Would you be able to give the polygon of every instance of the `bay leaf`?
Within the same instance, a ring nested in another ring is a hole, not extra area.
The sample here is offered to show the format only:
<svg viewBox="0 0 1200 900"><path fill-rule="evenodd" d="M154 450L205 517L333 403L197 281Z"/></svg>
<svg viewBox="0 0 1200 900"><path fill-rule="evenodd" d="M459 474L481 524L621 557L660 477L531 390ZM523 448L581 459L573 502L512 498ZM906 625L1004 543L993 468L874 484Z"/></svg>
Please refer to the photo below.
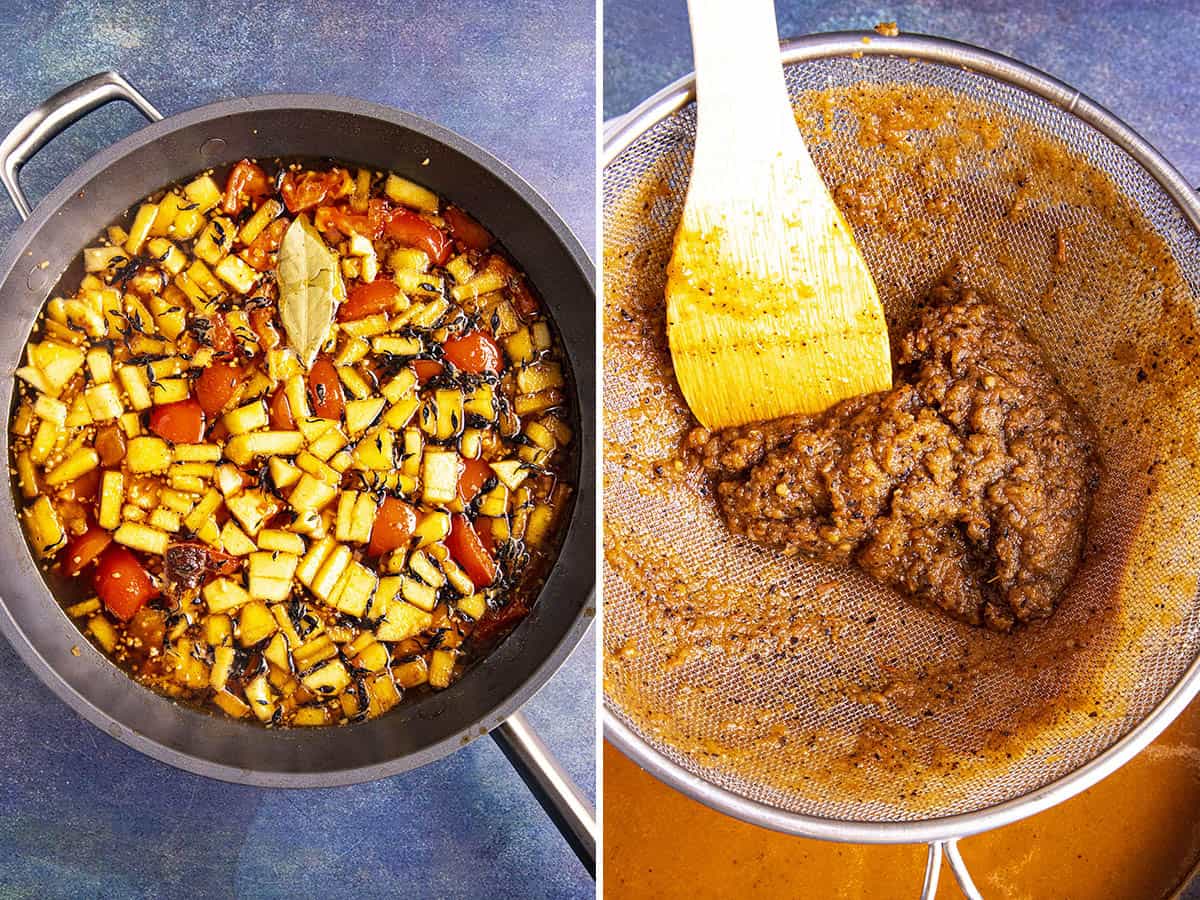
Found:
<svg viewBox="0 0 1200 900"><path fill-rule="evenodd" d="M345 300L345 288L340 274L337 256L331 251L305 214L296 217L285 233L278 252L276 273L279 292L280 317L290 345L306 369L310 368L318 353L328 339L338 305Z"/></svg>

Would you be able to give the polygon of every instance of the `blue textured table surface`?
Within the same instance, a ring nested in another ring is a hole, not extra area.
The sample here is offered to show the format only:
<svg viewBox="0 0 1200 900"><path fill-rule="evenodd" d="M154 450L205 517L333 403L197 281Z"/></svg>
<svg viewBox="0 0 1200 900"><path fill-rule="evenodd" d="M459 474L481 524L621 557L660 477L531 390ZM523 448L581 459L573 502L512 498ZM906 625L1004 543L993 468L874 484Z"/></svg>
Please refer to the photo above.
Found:
<svg viewBox="0 0 1200 900"><path fill-rule="evenodd" d="M850 0L838 3L776 0L777 15L781 37L828 31L869 29L881 21L896 21L902 31L935 35L969 42L1013 57L1061 79L1111 110L1158 148L1194 185L1200 185L1200 131L1195 125L1200 108L1200 84L1195 54L1200 46L1200 3L1119 2L1101 0L1048 3L1039 0L875 3ZM604 5L604 116L617 116L693 68L684 0L609 0Z"/></svg>
<svg viewBox="0 0 1200 900"><path fill-rule="evenodd" d="M229 785L184 773L143 757L79 719L30 674L4 641L0 643L0 897L357 897L590 897L593 884L494 744L481 740L437 764L380 782L321 791L272 791ZM0 44L5 47L5 77L0 80L0 133L6 132L26 111L66 84L109 67L120 71L167 115L225 98L280 91L329 92L377 101L430 118L483 145L518 171L547 197L590 249L594 246L594 15L591 3L513 3L503 16L486 0L409 4L370 0L310 3L108 3L80 1L0 5ZM590 635L525 711L573 777L594 797L594 638ZM143 124L131 107L114 103L69 129L28 166L22 182L34 200L95 151ZM0 233L11 233L18 219L3 201Z"/></svg>

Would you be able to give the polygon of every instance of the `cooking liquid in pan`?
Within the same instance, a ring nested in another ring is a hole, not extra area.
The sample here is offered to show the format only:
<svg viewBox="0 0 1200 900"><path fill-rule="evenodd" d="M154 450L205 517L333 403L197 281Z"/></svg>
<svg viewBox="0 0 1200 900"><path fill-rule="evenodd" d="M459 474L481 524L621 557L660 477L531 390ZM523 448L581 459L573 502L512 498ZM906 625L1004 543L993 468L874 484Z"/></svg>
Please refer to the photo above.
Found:
<svg viewBox="0 0 1200 900"><path fill-rule="evenodd" d="M446 687L528 613L551 561L573 488L566 476L574 453L559 349L541 303L494 237L467 213L399 176L323 161L242 160L230 173L207 173L143 200L83 254L86 277L69 272L36 326L28 365L19 370L12 423L15 480L26 530L67 613L101 650L139 682L169 696L272 725L325 725L380 716L409 696Z"/></svg>
<svg viewBox="0 0 1200 900"><path fill-rule="evenodd" d="M984 896L996 900L1157 900L1171 895L1200 856L1200 703L1193 703L1159 739L1110 778L1057 807L1016 824L960 842L962 854ZM605 833L605 883L609 897L695 898L745 896L760 898L870 898L874 900L912 900L919 892L925 864L925 847L909 845L853 845L799 838L762 829L717 813L660 783L606 743L605 752L605 817L610 824ZM962 897L949 872L944 869L937 897L946 900Z"/></svg>

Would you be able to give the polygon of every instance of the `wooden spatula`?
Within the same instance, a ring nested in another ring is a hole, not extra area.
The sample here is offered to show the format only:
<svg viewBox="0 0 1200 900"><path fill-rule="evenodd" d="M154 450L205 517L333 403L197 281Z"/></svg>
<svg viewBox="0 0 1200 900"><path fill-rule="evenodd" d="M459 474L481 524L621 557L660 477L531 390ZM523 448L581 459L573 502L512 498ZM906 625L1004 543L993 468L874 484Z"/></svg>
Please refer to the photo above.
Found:
<svg viewBox="0 0 1200 900"><path fill-rule="evenodd" d="M698 100L698 130L690 184L668 271L666 294L668 336L677 379L694 416L706 427L717 428L798 413L819 412L848 397L887 389L892 385L888 330L875 286L847 225L813 163L794 120L782 72L772 0L689 0Z"/></svg>

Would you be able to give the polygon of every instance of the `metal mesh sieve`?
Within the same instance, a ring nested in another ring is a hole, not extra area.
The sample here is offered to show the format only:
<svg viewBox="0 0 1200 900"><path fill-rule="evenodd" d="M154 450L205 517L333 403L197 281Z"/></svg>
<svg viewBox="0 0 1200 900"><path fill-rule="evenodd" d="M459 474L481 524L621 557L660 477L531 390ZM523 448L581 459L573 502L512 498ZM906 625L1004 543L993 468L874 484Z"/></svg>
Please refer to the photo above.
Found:
<svg viewBox="0 0 1200 900"><path fill-rule="evenodd" d="M694 463L680 457L678 446L693 423L674 383L662 332L664 268L686 191L696 117L686 85L663 92L610 140L604 172L604 681L610 733L644 765L727 811L786 831L856 840L941 840L1011 821L1081 790L1144 746L1195 692L1200 633L1198 574L1200 387L1196 299L1200 292L1200 209L1168 164L1115 119L1058 82L995 55L936 39L908 37L864 44L858 34L817 36L785 46L786 80L813 156L851 224L880 290L894 335L905 328L914 304L953 260L1039 340L1064 384L1098 426L1105 471L1089 530L1089 553L1054 617L1010 636L983 633L907 603L858 572L778 556L726 532Z"/></svg>

